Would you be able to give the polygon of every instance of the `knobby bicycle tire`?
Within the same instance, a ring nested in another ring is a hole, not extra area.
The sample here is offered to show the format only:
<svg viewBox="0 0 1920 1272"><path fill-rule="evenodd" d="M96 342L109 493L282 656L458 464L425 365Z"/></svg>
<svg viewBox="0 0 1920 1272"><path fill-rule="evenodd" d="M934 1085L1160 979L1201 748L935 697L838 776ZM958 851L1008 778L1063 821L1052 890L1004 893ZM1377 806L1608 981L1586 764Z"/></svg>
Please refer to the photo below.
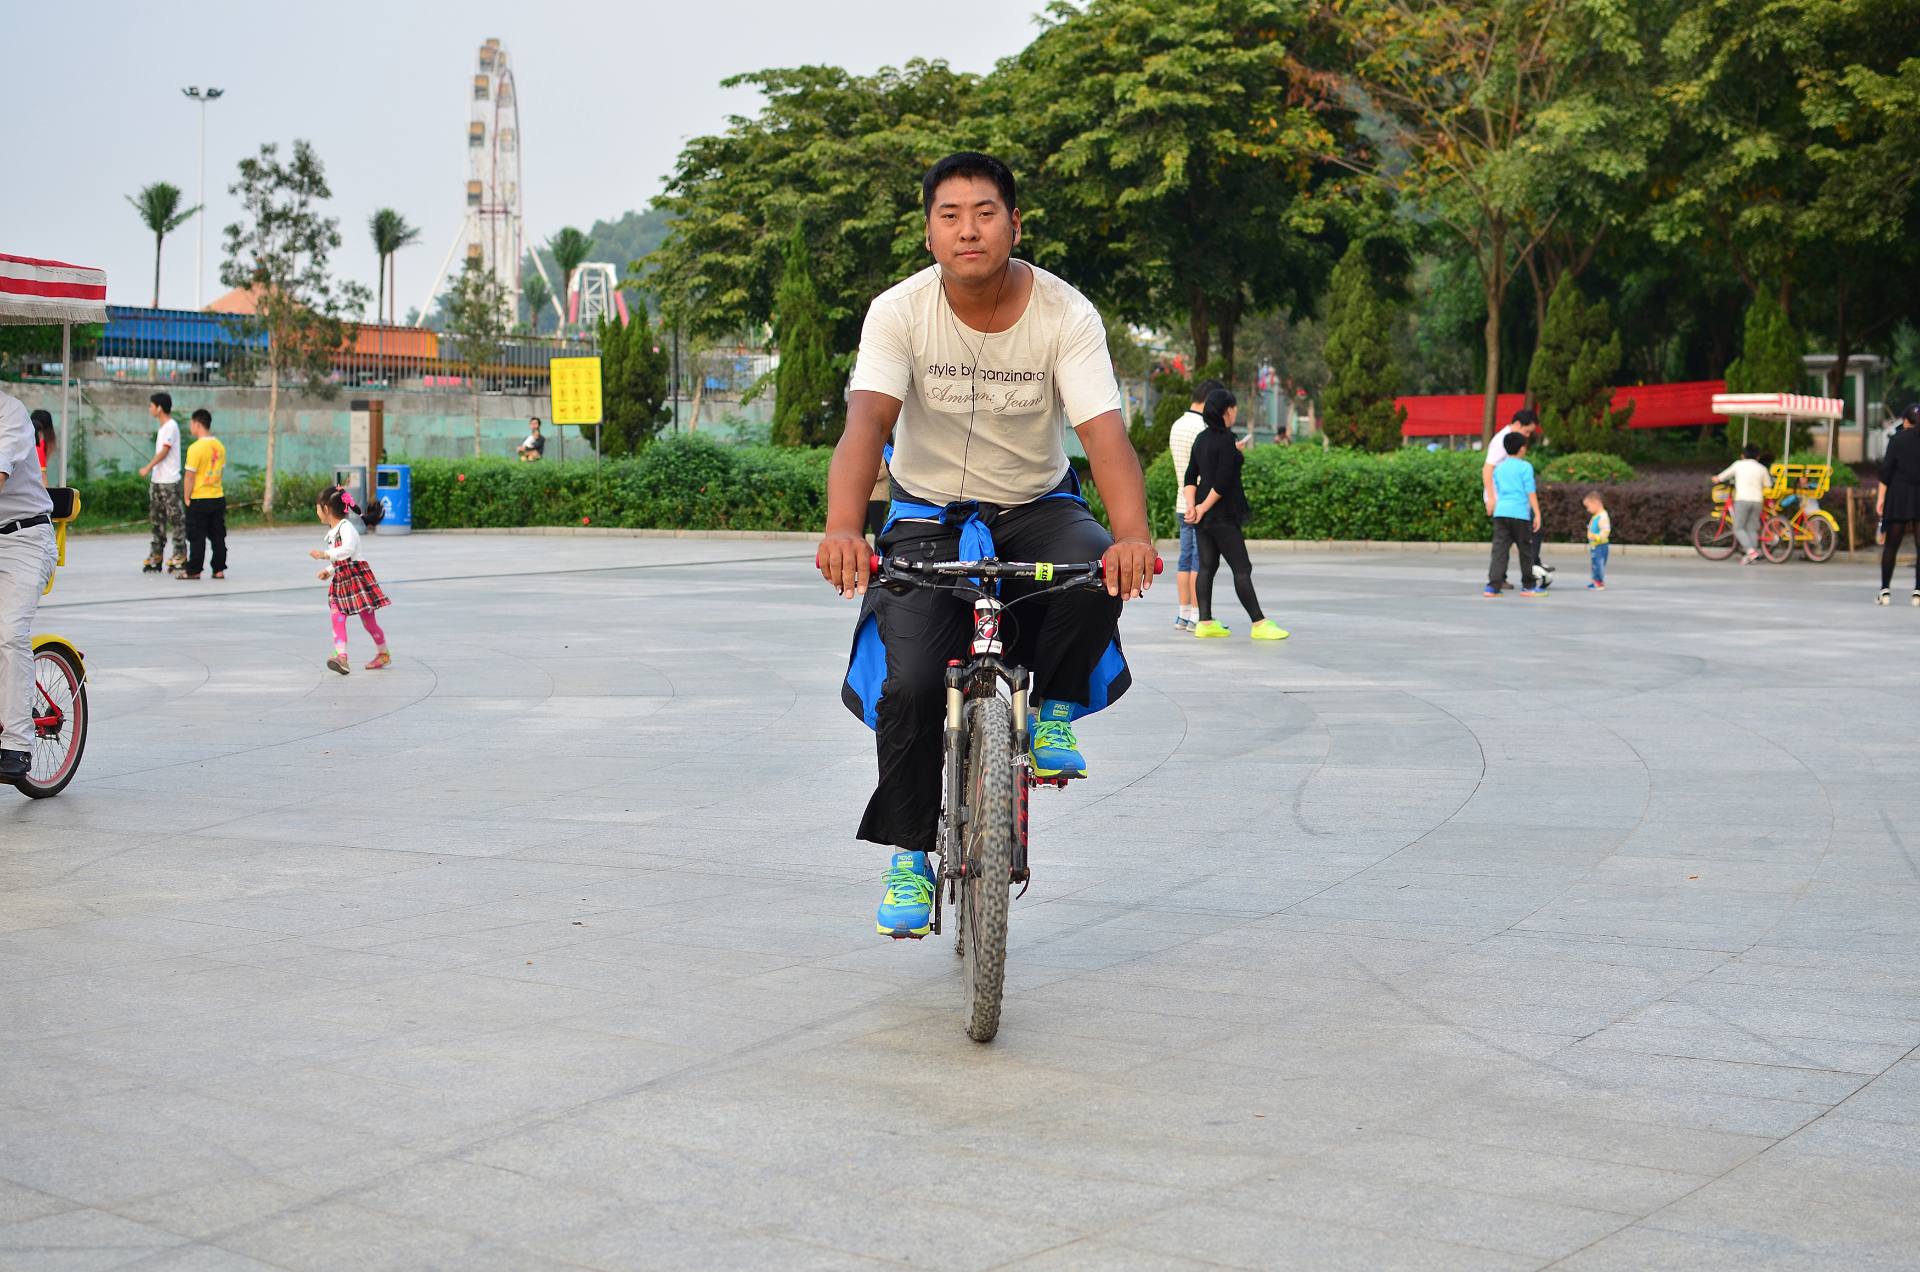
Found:
<svg viewBox="0 0 1920 1272"><path fill-rule="evenodd" d="M1830 559L1837 548L1837 533L1833 525L1822 515L1815 514L1807 521L1808 539L1801 544L1803 554L1807 560L1818 563Z"/></svg>
<svg viewBox="0 0 1920 1272"><path fill-rule="evenodd" d="M60 704L67 709L67 719L63 729L58 764L38 782L30 776L19 780L17 790L30 798L48 798L59 794L71 781L76 772L85 749L89 714L85 682L81 669L64 650L48 647L34 651L36 685L42 675L37 665L43 662L51 665L60 683L67 687L72 702ZM46 741L35 736L29 746L30 764L36 764L40 757L49 751Z"/></svg>
<svg viewBox="0 0 1920 1272"><path fill-rule="evenodd" d="M968 739L963 856L965 866L958 907L964 914L959 921L967 1035L977 1042L991 1041L998 1031L1002 1003L1010 896L1010 877L1016 821L1013 725L1009 703L997 696L968 703Z"/></svg>
<svg viewBox="0 0 1920 1272"><path fill-rule="evenodd" d="M1724 560L1733 555L1737 547L1737 541L1729 518L1718 514L1701 517L1695 524L1692 531L1692 541L1698 553L1708 560Z"/></svg>
<svg viewBox="0 0 1920 1272"><path fill-rule="evenodd" d="M1793 527L1784 517L1774 516L1766 519L1763 523L1760 542L1760 550L1764 559L1770 563L1784 563L1791 556L1795 543Z"/></svg>

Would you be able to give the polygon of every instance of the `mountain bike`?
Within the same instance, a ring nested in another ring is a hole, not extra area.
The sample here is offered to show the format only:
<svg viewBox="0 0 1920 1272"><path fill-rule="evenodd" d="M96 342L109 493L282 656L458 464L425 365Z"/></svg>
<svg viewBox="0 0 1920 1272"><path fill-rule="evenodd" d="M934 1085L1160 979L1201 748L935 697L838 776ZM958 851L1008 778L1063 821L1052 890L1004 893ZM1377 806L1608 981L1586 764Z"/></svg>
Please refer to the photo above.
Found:
<svg viewBox="0 0 1920 1272"><path fill-rule="evenodd" d="M997 1034L1001 1011L1012 886L1019 883L1022 896L1031 882L1029 793L1038 786L1065 787L1069 778L1037 778L1028 755L1030 672L1004 660L1003 623L1008 610L1038 598L1085 587L1103 587L1103 563L1062 564L979 561L922 562L871 557L872 585L899 592L917 589L945 590L973 601L973 629L968 660L949 660L945 675L942 805L934 854L939 858L930 931L940 935L944 906L951 905L955 913L956 955L962 960L963 1014L968 1037L986 1043ZM1010 580L1050 584L1006 602L1000 599L997 584ZM1156 557L1155 574L1165 565Z"/></svg>
<svg viewBox="0 0 1920 1272"><path fill-rule="evenodd" d="M32 702L29 771L16 785L19 792L31 798L46 798L60 793L71 782L85 748L89 716L83 656L73 643L52 633L36 633L31 642L35 685ZM56 539L56 568L65 565L66 531L81 510L78 492L68 488L49 489L54 505L52 518ZM51 592L54 580L51 576L44 591Z"/></svg>

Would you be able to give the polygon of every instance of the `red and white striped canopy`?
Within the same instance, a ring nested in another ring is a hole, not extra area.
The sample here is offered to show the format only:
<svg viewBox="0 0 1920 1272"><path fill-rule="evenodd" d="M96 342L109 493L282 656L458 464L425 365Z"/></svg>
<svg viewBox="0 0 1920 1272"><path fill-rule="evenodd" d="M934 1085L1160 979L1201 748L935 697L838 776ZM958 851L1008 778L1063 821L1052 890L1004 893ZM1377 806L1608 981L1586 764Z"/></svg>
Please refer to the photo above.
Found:
<svg viewBox="0 0 1920 1272"><path fill-rule="evenodd" d="M108 319L106 304L106 275L101 269L0 253L0 325L49 324L68 322L105 323Z"/></svg>
<svg viewBox="0 0 1920 1272"><path fill-rule="evenodd" d="M1711 409L1715 414L1731 416L1754 416L1770 418L1817 418L1840 419L1845 413L1845 400L1806 395L1779 393L1723 393L1713 395Z"/></svg>

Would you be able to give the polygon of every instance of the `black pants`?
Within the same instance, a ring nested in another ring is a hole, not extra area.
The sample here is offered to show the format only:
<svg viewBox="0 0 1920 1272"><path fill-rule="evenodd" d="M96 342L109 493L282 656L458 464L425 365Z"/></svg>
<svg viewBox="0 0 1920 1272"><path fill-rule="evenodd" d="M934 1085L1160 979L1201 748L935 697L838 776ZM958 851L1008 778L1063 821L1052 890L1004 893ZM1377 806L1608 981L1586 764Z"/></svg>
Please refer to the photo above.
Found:
<svg viewBox="0 0 1920 1272"><path fill-rule="evenodd" d="M1517 547L1519 551L1522 589L1531 589L1535 586L1534 577L1536 558L1535 534L1531 518L1494 517L1488 586L1497 589L1502 585L1512 548Z"/></svg>
<svg viewBox="0 0 1920 1272"><path fill-rule="evenodd" d="M1223 557L1232 573L1236 595L1251 621L1258 623L1264 618L1251 579L1251 563L1240 526L1227 522L1216 523L1205 519L1196 526L1199 567L1196 584L1200 621L1212 621L1212 588Z"/></svg>
<svg viewBox="0 0 1920 1272"><path fill-rule="evenodd" d="M1533 553L1534 567L1536 571L1541 570L1544 562L1543 551L1545 530L1543 525L1540 529L1532 530L1530 537ZM1522 580L1522 586L1533 586L1534 578L1530 575ZM1504 577L1505 564L1502 565L1502 577L1496 585L1502 587L1507 586ZM1526 519L1530 525L1530 517ZM1516 544L1520 541L1516 539Z"/></svg>
<svg viewBox="0 0 1920 1272"><path fill-rule="evenodd" d="M935 847L943 762L944 677L947 660L967 658L972 630L971 601L950 593L916 590L897 595L875 587L865 602L885 642L887 671L876 723L878 782L858 829L859 838L908 850L927 851ZM1030 603L1014 604L1021 595L1047 585L1004 583L1001 597L1012 605L1003 625L1006 661L1032 671L1032 698L1089 703L1091 673L1115 637L1122 602L1102 590L1076 589ZM988 516L1000 559L1076 563L1100 559L1113 540L1087 509L1070 500L1043 500ZM949 560L958 558L959 529L922 522L900 522L881 540L881 554L921 560ZM1111 698L1125 687L1118 684L1108 691Z"/></svg>
<svg viewBox="0 0 1920 1272"><path fill-rule="evenodd" d="M211 497L195 497L186 507L186 530L189 547L188 574L201 574L208 542L212 545L212 570L216 573L223 573L227 567L226 532L226 505L224 496Z"/></svg>
<svg viewBox="0 0 1920 1272"><path fill-rule="evenodd" d="M1881 585L1883 590L1889 590L1903 538L1911 526L1914 535L1916 550L1920 552L1920 522L1898 521L1888 521L1885 525L1885 540L1881 561ZM1916 590L1920 592L1920 560L1916 560Z"/></svg>

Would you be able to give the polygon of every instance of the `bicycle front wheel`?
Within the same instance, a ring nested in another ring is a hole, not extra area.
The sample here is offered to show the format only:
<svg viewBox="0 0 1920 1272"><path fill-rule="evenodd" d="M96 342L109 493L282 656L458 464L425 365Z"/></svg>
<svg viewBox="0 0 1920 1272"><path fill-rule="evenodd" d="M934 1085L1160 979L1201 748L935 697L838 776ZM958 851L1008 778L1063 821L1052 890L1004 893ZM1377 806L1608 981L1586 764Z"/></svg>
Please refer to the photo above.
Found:
<svg viewBox="0 0 1920 1272"><path fill-rule="evenodd" d="M1791 523L1782 517L1775 516L1766 519L1763 525L1759 544L1762 557L1770 563L1782 563L1789 559L1794 547L1795 537Z"/></svg>
<svg viewBox="0 0 1920 1272"><path fill-rule="evenodd" d="M1016 801L1012 714L1008 702L996 696L968 704L968 744L959 924L967 1036L978 1042L988 1042L997 1034L1002 1004L1010 896L1010 876L1016 826Z"/></svg>
<svg viewBox="0 0 1920 1272"><path fill-rule="evenodd" d="M1832 557L1837 547L1837 533L1834 525L1822 514L1816 514L1809 519L1807 526L1809 538L1801 544L1803 555L1811 562L1824 562Z"/></svg>
<svg viewBox="0 0 1920 1272"><path fill-rule="evenodd" d="M86 690L82 670L66 651L50 646L34 653L33 725L28 775L16 784L21 793L32 798L47 798L58 794L71 782L84 751L89 714Z"/></svg>
<svg viewBox="0 0 1920 1272"><path fill-rule="evenodd" d="M1723 515L1711 515L1700 518L1695 524L1692 531L1692 541L1700 555L1710 560L1724 560L1731 556L1737 547L1737 542L1730 519Z"/></svg>

